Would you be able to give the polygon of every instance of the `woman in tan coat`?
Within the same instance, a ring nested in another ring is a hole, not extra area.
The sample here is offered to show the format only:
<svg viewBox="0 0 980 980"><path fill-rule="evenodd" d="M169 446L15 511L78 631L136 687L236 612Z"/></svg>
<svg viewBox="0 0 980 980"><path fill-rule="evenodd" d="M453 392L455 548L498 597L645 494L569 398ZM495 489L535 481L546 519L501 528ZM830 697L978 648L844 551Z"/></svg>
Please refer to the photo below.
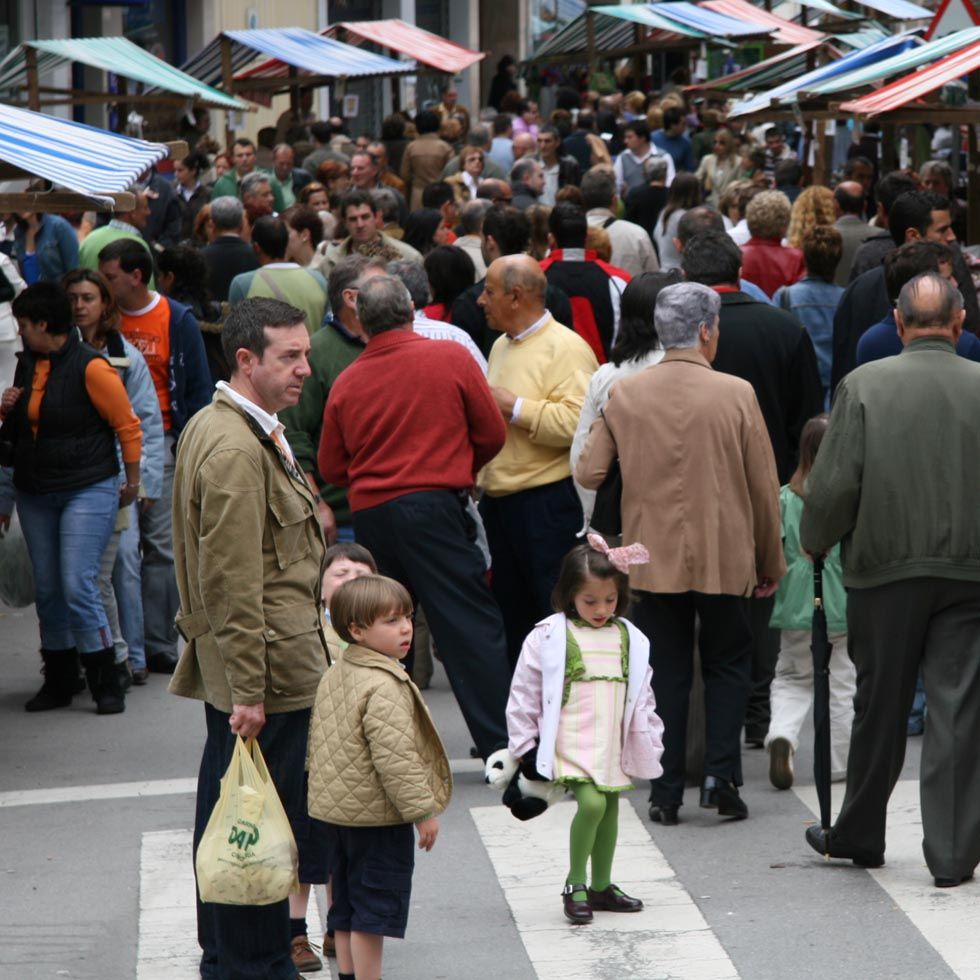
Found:
<svg viewBox="0 0 980 980"><path fill-rule="evenodd" d="M406 147L402 160L400 175L410 196L409 206L411 211L422 207L422 194L426 186L441 179L442 171L454 154L453 148L439 137L440 121L438 115L430 111L422 111L416 119L416 126L419 136Z"/></svg>

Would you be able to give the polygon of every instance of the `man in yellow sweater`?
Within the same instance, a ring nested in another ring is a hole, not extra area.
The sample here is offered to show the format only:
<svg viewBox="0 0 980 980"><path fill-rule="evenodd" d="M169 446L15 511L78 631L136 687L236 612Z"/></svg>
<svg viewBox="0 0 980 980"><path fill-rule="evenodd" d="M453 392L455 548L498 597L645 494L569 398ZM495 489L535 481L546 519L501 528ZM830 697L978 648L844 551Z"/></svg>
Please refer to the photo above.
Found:
<svg viewBox="0 0 980 980"><path fill-rule="evenodd" d="M556 321L545 307L546 278L537 263L528 255L510 255L495 260L489 268L480 302L491 328L502 333L490 350L488 382L509 429L504 449L481 471L478 482L484 493L480 508L485 525L492 559L492 588L504 617L511 668L515 665L524 638L537 621L551 612L550 598L562 558L573 546L583 517L570 475L569 451L591 374L599 367L590 346L569 328Z"/></svg>

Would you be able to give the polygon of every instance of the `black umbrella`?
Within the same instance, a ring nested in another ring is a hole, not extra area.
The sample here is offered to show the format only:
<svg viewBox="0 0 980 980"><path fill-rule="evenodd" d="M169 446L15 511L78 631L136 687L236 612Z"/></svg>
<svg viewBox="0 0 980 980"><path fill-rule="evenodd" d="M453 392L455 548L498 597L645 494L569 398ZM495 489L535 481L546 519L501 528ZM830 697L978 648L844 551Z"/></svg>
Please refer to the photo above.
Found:
<svg viewBox="0 0 980 980"><path fill-rule="evenodd" d="M832 648L828 638L826 615L823 603L823 559L815 557L813 561L814 577L814 610L812 624L811 647L813 662L814 690L814 777L820 809L821 826L825 831L830 829L831 786L830 735L830 716L829 665Z"/></svg>

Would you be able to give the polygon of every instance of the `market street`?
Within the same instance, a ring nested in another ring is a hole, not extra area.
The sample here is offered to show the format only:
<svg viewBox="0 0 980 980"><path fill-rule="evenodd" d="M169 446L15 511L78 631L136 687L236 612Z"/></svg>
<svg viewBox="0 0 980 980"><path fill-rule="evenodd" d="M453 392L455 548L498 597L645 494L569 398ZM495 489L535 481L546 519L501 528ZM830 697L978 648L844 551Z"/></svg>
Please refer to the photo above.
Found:
<svg viewBox="0 0 980 980"><path fill-rule="evenodd" d="M647 904L638 916L598 915L594 926L574 928L563 921L559 894L565 871L567 826L575 805L563 802L536 821L517 823L484 784L443 673L439 669L427 697L454 767L456 792L432 854L419 853L407 940L389 942L385 975L390 980L440 979L631 978L646 980L778 980L834 977L838 980L980 978L980 885L974 882L949 891L935 890L921 856L916 776L921 739L911 739L905 772L892 801L886 866L874 872L822 862L803 842L804 828L813 818L808 752L800 750L796 790L782 793L769 787L763 751L745 750L747 821L728 823L695 806L691 789L678 827L655 826L647 820L644 788L638 788L623 809L614 879ZM63 977L91 980L191 980L197 976L190 846L196 772L203 739L203 707L166 694L166 678L153 674L147 687L132 690L123 716L98 718L86 693L71 708L39 715L22 711L39 682L34 610L1 610L0 649L5 667L0 703L0 977L11 980ZM310 939L315 937L315 906L310 915Z"/></svg>

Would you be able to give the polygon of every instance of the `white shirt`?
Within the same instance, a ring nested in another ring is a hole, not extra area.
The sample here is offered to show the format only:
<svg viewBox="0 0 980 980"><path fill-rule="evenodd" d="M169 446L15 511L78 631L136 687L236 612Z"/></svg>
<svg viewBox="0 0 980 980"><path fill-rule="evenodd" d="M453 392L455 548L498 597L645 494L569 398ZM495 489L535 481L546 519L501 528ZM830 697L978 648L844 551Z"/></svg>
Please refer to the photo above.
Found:
<svg viewBox="0 0 980 980"><path fill-rule="evenodd" d="M549 167L542 164L545 182L543 191L539 197L539 203L550 206L554 206L559 188L559 165L557 161L555 164Z"/></svg>
<svg viewBox="0 0 980 980"><path fill-rule="evenodd" d="M282 449L284 445L295 464L295 459L284 435L285 429L275 413L270 414L238 392L224 381L218 381L216 385L217 389L223 392L248 414L257 423L264 433L272 438Z"/></svg>
<svg viewBox="0 0 980 980"><path fill-rule="evenodd" d="M416 309L413 324L413 332L430 339L445 341L452 341L458 343L468 351L477 363L485 377L488 371L487 361L468 333L457 326L426 317L422 311Z"/></svg>
<svg viewBox="0 0 980 980"><path fill-rule="evenodd" d="M508 338L511 342L516 343L525 340L541 329L551 320L552 316L549 310L545 309L543 316L533 323L519 334ZM511 423L515 423L520 416L523 401L523 397L518 396L515 401L510 420Z"/></svg>

